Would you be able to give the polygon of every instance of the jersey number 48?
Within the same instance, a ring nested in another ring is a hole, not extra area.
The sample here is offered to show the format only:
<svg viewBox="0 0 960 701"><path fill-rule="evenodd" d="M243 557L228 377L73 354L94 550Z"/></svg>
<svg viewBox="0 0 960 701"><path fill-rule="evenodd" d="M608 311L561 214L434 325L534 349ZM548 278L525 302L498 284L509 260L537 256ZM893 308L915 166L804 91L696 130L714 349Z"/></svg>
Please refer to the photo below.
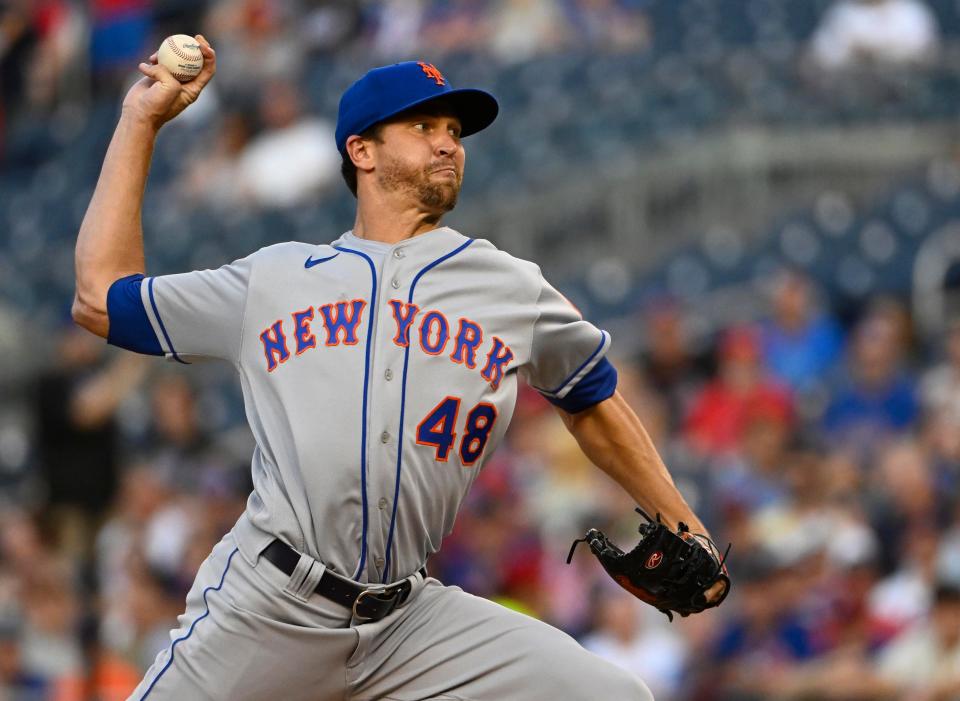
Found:
<svg viewBox="0 0 960 701"><path fill-rule="evenodd" d="M435 459L440 462L447 462L457 436L456 427L461 401L459 397L447 396L417 425L416 436L417 444L434 447L436 452ZM494 405L486 402L480 402L469 411L463 429L458 451L460 460L464 467L471 467L481 456L497 417L497 411Z"/></svg>

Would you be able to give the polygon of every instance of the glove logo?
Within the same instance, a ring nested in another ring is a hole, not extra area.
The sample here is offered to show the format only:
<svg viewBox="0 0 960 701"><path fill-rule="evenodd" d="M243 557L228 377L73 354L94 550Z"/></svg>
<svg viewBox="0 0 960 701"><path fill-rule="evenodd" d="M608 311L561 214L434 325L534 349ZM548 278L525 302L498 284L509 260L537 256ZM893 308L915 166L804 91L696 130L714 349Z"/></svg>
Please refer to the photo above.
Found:
<svg viewBox="0 0 960 701"><path fill-rule="evenodd" d="M650 555L645 564L645 568L650 570L655 569L660 565L663 559L663 552L657 551Z"/></svg>

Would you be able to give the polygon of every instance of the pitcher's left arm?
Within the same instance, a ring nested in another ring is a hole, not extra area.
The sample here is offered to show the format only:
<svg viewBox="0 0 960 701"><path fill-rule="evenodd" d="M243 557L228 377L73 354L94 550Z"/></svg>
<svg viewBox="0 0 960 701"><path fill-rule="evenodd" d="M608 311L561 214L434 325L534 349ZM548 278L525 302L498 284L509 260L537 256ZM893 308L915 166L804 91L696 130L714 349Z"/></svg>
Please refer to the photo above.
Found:
<svg viewBox="0 0 960 701"><path fill-rule="evenodd" d="M572 414L557 406L557 411L587 457L621 486L645 512L651 515L659 514L662 521L670 530L675 531L681 522L687 525L692 533L710 537L708 532L681 495L641 421L619 392L615 391L610 397L590 407ZM706 593L707 602L711 602L723 595L726 584L718 580Z"/></svg>

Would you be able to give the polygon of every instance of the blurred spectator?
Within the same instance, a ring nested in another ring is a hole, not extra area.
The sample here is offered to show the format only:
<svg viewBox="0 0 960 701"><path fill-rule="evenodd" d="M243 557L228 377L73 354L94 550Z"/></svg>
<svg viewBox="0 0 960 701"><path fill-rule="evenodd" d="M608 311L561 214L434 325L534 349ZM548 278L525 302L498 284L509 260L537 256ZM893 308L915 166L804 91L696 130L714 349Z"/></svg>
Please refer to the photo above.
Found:
<svg viewBox="0 0 960 701"><path fill-rule="evenodd" d="M57 682L52 694L48 697L49 701L125 701L136 687L143 675L143 670L121 656L103 646L99 639L99 632L94 619L90 617L83 626L80 635L83 644L86 661L86 668L82 673L61 678Z"/></svg>
<svg viewBox="0 0 960 701"><path fill-rule="evenodd" d="M716 459L714 466L716 495L724 506L736 504L752 513L781 503L788 498L788 490L783 471L787 445L791 434L788 416L774 412L753 412L746 418L739 452Z"/></svg>
<svg viewBox="0 0 960 701"><path fill-rule="evenodd" d="M20 104L25 94L29 62L28 58L37 42L36 32L32 26L28 2L9 2L0 7L0 136L2 136L4 123L10 117L9 113Z"/></svg>
<svg viewBox="0 0 960 701"><path fill-rule="evenodd" d="M176 194L189 206L203 205L219 211L227 211L245 205L244 197L236 175L242 153L249 143L253 132L251 120L241 111L232 111L223 115L209 151L203 151L191 160L184 168L184 177L176 182Z"/></svg>
<svg viewBox="0 0 960 701"><path fill-rule="evenodd" d="M196 493L208 478L206 473L217 473L231 470L236 467L230 457L221 447L215 438L202 424L196 389L183 374L172 371L160 377L152 386L150 398L152 423L140 449L140 459L161 476L162 481L174 489Z"/></svg>
<svg viewBox="0 0 960 701"><path fill-rule="evenodd" d="M225 95L234 99L253 100L262 94L262 84L300 74L306 51L306 36L301 30L295 4L281 0L214 0L208 13L203 34L209 38L217 51L218 74L215 82Z"/></svg>
<svg viewBox="0 0 960 701"><path fill-rule="evenodd" d="M118 655L135 663L140 675L151 664L158 651L170 642L168 633L202 558L197 558L195 549L207 554L212 544L225 532L223 528L213 537L207 531L207 505L194 494L186 494L171 488L158 471L150 467L141 466L127 472L114 516L102 529L97 544L97 570L101 588L101 623L99 637L103 644L103 662L109 666L112 655ZM210 509L216 511L215 501L211 500Z"/></svg>
<svg viewBox="0 0 960 701"><path fill-rule="evenodd" d="M813 659L818 651L815 636L800 614L798 597L800 593L794 583L799 570L777 565L767 553L755 550L753 557L736 567L738 587L736 611L721 630L713 652L715 657L724 663L722 679L717 680L717 698L757 701L776 698L786 690L790 674L797 665Z"/></svg>
<svg viewBox="0 0 960 701"><path fill-rule="evenodd" d="M952 701L960 690L960 590L942 585L937 588L930 613L903 632L877 654L863 645L865 638L856 639L821 660L815 660L788 671L780 685L784 695L777 698L816 699L827 701L849 701L855 699L869 699L873 701Z"/></svg>
<svg viewBox="0 0 960 701"><path fill-rule="evenodd" d="M568 42L570 38L569 29L559 4L548 0L496 0L490 16L489 47L494 57L505 64L513 64L521 62L543 53L556 50Z"/></svg>
<svg viewBox="0 0 960 701"><path fill-rule="evenodd" d="M907 630L885 649L878 659L877 670L881 678L889 683L900 697L928 701L950 700L960 697L960 587L941 585L935 590L932 609L926 618Z"/></svg>
<svg viewBox="0 0 960 701"><path fill-rule="evenodd" d="M889 640L893 632L874 616L868 604L869 593L878 583L880 574L875 560L867 554L843 564L837 563L825 569L819 585L823 588L827 608L821 630L825 643L831 651L851 646L861 647L865 653L874 651L882 644Z"/></svg>
<svg viewBox="0 0 960 701"><path fill-rule="evenodd" d="M118 486L118 432L116 413L123 400L133 392L143 379L147 367L145 358L128 353L117 354L106 367L102 362L106 348L102 340L75 326L64 330L59 338L57 364L38 378L34 394L39 464L47 492L48 515L56 534L59 545L76 553L88 552L96 529Z"/></svg>
<svg viewBox="0 0 960 701"><path fill-rule="evenodd" d="M916 339L911 316L909 309L902 299L884 294L879 294L871 298L863 318L880 320L891 327L896 351L907 367L912 367L916 350Z"/></svg>
<svg viewBox="0 0 960 701"><path fill-rule="evenodd" d="M939 543L937 555L937 576L940 581L960 588L960 508L955 507L952 523L945 531Z"/></svg>
<svg viewBox="0 0 960 701"><path fill-rule="evenodd" d="M943 421L952 422L954 426L960 427L960 319L956 319L948 326L944 343L946 356L943 362L927 371L922 377L920 393L924 408L930 415L937 415Z"/></svg>
<svg viewBox="0 0 960 701"><path fill-rule="evenodd" d="M594 632L583 639L582 643L585 648L618 666L642 678L658 701L672 701L678 698L683 678L683 671L687 663L687 650L683 639L665 621L654 623L653 616L662 616L657 612L643 608L634 596L620 589L608 585L600 588L597 595L597 624Z"/></svg>
<svg viewBox="0 0 960 701"><path fill-rule="evenodd" d="M833 71L862 67L917 64L931 59L938 46L938 29L936 17L923 0L838 0L827 12L812 39L811 52L814 61L822 70Z"/></svg>
<svg viewBox="0 0 960 701"><path fill-rule="evenodd" d="M927 453L932 467L934 484L945 508L956 510L960 503L960 420L949 410L942 410L928 414L925 418L922 446Z"/></svg>
<svg viewBox="0 0 960 701"><path fill-rule="evenodd" d="M635 3L618 0L574 0L567 3L569 19L575 43L581 43L588 48L605 51L642 51L652 44L652 27L646 16Z"/></svg>
<svg viewBox="0 0 960 701"><path fill-rule="evenodd" d="M903 535L904 544L900 551L901 557L896 561L897 569L888 576L884 577L869 594L867 602L873 616L887 630L898 632L919 620L929 612L936 579L938 532L926 526L916 526L908 529Z"/></svg>
<svg viewBox="0 0 960 701"><path fill-rule="evenodd" d="M171 491L156 470L139 465L130 467L125 473L114 511L109 519L99 531L96 544L96 567L100 593L106 602L114 602L129 584L128 566L141 544L139 539L151 518L167 504L171 497Z"/></svg>
<svg viewBox="0 0 960 701"><path fill-rule="evenodd" d="M710 455L719 455L739 449L748 423L761 417L768 417L777 421L789 421L792 414L791 400L786 390L766 376L761 360L760 336L754 328L742 327L727 331L719 348L720 361L716 379L706 386L694 401L685 425L685 435L696 449Z"/></svg>
<svg viewBox="0 0 960 701"><path fill-rule="evenodd" d="M788 492L786 497L771 503L755 511L750 524L751 535L750 542L774 554L776 562L793 564L821 554L830 544L832 539L840 539L842 535L841 519L834 516L825 497L827 478L822 460L816 454L797 452L784 459L780 469L782 481Z"/></svg>
<svg viewBox="0 0 960 701"><path fill-rule="evenodd" d="M772 316L762 325L762 334L765 363L774 376L797 392L809 392L823 382L824 375L838 359L842 346L842 335L838 324L828 315L814 308L814 291L810 280L798 272L788 271L778 275L773 286L772 303Z"/></svg>
<svg viewBox="0 0 960 701"><path fill-rule="evenodd" d="M834 392L823 418L823 426L829 440L837 444L847 445L865 451L876 448L882 444L882 440L910 429L918 419L919 413L914 379L903 370L897 329L885 318L869 317L856 328L848 355L846 372L836 383Z"/></svg>
<svg viewBox="0 0 960 701"><path fill-rule="evenodd" d="M239 158L237 174L240 191L257 205L264 207L284 207L305 203L316 197L321 190L339 179L340 156L336 149L333 126L325 120L303 115L298 91L293 84L281 81L274 81L264 86L260 102L260 116L265 129L248 143Z"/></svg>
<svg viewBox="0 0 960 701"><path fill-rule="evenodd" d="M640 359L647 380L653 389L668 402L671 431L679 426L689 410L690 405L695 395L712 370L711 360L707 354L697 352L694 348L685 325L685 318L682 308L671 300L661 299L654 302L645 310L643 319L644 327L645 349Z"/></svg>
<svg viewBox="0 0 960 701"><path fill-rule="evenodd" d="M137 574L145 568L144 557L149 554L146 531L157 515L162 513L174 503L174 494L157 472L147 467L137 466L125 474L121 492L114 514L101 530L96 543L96 570L101 599L101 623L100 638L108 649L133 657L137 639L136 626L129 604Z"/></svg>
<svg viewBox="0 0 960 701"><path fill-rule="evenodd" d="M400 60L413 57L420 49L418 38L423 24L426 0L385 0L372 8L376 18L372 44L375 54L385 59Z"/></svg>
<svg viewBox="0 0 960 701"><path fill-rule="evenodd" d="M26 669L23 662L20 623L12 618L0 623L0 698L9 699L13 701L43 701L48 698L49 684L42 676Z"/></svg>
<svg viewBox="0 0 960 701"><path fill-rule="evenodd" d="M10 669L0 671L0 683L19 683L35 689L42 682L52 685L83 672L83 661L79 641L76 635L80 612L80 604L74 570L67 559L56 556L44 540L33 519L20 511L9 510L0 512L0 614L2 625L14 624L20 641L16 649L7 646L2 652L8 657L3 661ZM14 680L1 678L7 672Z"/></svg>
<svg viewBox="0 0 960 701"><path fill-rule="evenodd" d="M68 570L63 564L51 559L45 562L38 556L32 574L23 580L21 597L25 621L22 650L25 667L48 679L57 680L82 673L83 669L82 651L77 636L80 611L78 598Z"/></svg>
<svg viewBox="0 0 960 701"><path fill-rule="evenodd" d="M362 15L360 3L355 0L306 0L303 4L304 15L300 24L305 47L308 51L318 54L333 54L347 47L358 35L362 25Z"/></svg>
<svg viewBox="0 0 960 701"><path fill-rule="evenodd" d="M25 64L27 69L27 89L24 95L32 108L52 109L61 98L85 98L81 88L85 76L86 58L83 54L87 28L81 10L77 5L66 0L42 0L32 3L32 21L37 43L31 56Z"/></svg>
<svg viewBox="0 0 960 701"><path fill-rule="evenodd" d="M0 123L4 106L25 106L34 110L50 110L63 97L84 97L82 89L86 58L83 54L86 29L85 20L79 6L66 0L37 0L33 2L12 2L0 7Z"/></svg>
<svg viewBox="0 0 960 701"><path fill-rule="evenodd" d="M871 509L871 519L878 534L885 544L883 564L888 570L906 554L902 549L909 543L907 533L914 528L927 528L938 529L946 525L948 504L939 497L928 457L914 441L906 440L886 446L882 454L877 457L878 464L872 479L869 504Z"/></svg>
<svg viewBox="0 0 960 701"><path fill-rule="evenodd" d="M151 46L153 6L152 0L94 0L89 4L92 23L90 41L91 71L95 88L99 94L116 93L138 63L154 52L156 47Z"/></svg>
<svg viewBox="0 0 960 701"><path fill-rule="evenodd" d="M139 669L146 670L153 662L158 652L169 645L170 622L182 611L184 593L175 583L135 558L130 563L130 585L125 594L123 604L131 624L131 640L127 652L133 659Z"/></svg>
<svg viewBox="0 0 960 701"><path fill-rule="evenodd" d="M154 37L158 46L161 39L167 36L180 33L192 36L200 32L203 19L208 10L210 0L202 0L198 2L194 0L161 0L153 6L153 13Z"/></svg>
<svg viewBox="0 0 960 701"><path fill-rule="evenodd" d="M420 47L428 47L431 53L435 51L442 55L448 53L473 51L484 48L484 44L489 38L490 3L486 0L454 0L450 2L435 2L430 4L424 13L419 42Z"/></svg>

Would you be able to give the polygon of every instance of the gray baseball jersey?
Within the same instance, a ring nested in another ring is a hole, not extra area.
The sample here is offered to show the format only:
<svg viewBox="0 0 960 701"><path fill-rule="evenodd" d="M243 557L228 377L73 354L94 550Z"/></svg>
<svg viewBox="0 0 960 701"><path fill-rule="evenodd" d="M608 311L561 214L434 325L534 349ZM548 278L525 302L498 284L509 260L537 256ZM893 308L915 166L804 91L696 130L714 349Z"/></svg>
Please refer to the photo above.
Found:
<svg viewBox="0 0 960 701"><path fill-rule="evenodd" d="M393 582L417 571L451 529L463 497L507 429L514 408L518 375L568 411L578 411L612 395L617 375L605 358L611 337L591 324L543 278L537 265L510 256L483 239L470 239L449 228L440 228L393 245L362 240L347 232L330 246L293 242L271 246L218 269L155 277L131 276L115 283L108 296L110 343L187 362L206 356L233 362L240 376L248 421L257 443L252 462L254 490L234 531L240 551L250 563L274 537L358 582Z"/></svg>

